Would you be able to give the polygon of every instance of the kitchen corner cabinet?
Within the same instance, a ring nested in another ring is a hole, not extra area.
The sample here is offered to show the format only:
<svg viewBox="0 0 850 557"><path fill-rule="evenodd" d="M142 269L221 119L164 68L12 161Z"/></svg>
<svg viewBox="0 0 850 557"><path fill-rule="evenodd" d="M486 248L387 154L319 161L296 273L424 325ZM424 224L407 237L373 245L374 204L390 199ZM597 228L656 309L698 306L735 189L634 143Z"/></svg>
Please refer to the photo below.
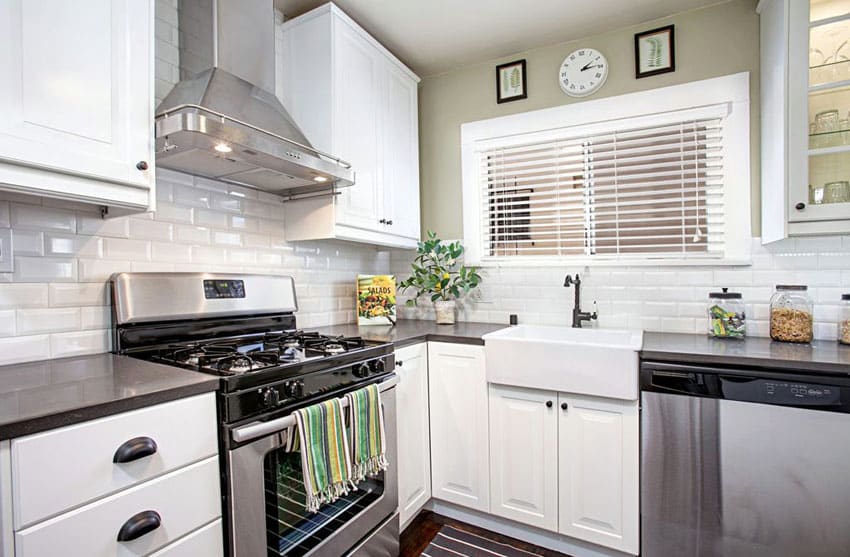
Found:
<svg viewBox="0 0 850 557"><path fill-rule="evenodd" d="M637 402L560 394L558 400L559 525L557 530L562 534L635 555L639 554L639 415Z"/></svg>
<svg viewBox="0 0 850 557"><path fill-rule="evenodd" d="M8 0L0 4L0 134L0 189L30 194L140 210L153 209L154 200L153 73L154 0L97 0L34 2L23 0Z"/></svg>
<svg viewBox="0 0 850 557"><path fill-rule="evenodd" d="M489 397L490 434L491 514L552 531L558 531L558 432L557 393L496 385L491 385Z"/></svg>
<svg viewBox="0 0 850 557"><path fill-rule="evenodd" d="M483 346L477 346L436 342L428 342L431 445L432 491L433 498L485 512L490 511L489 460L488 390L485 372Z"/></svg>
<svg viewBox="0 0 850 557"><path fill-rule="evenodd" d="M761 0L758 5L761 29L761 136L762 240L768 243L795 236L850 233L850 70L850 48L846 41L850 28L850 4L843 0L824 0L811 3L807 0Z"/></svg>
<svg viewBox="0 0 850 557"><path fill-rule="evenodd" d="M402 529L410 522L431 498L431 483L427 347L424 342L395 350L396 372L400 378L397 388L397 405L402 411L398 413L398 480L400 524Z"/></svg>
<svg viewBox="0 0 850 557"><path fill-rule="evenodd" d="M284 207L287 240L308 240L334 238L398 247L414 247L419 238L418 77L333 4L327 4L283 24L283 46L277 69L282 75L278 96L314 147L350 162L355 172L355 185L338 190L337 195L291 201Z"/></svg>

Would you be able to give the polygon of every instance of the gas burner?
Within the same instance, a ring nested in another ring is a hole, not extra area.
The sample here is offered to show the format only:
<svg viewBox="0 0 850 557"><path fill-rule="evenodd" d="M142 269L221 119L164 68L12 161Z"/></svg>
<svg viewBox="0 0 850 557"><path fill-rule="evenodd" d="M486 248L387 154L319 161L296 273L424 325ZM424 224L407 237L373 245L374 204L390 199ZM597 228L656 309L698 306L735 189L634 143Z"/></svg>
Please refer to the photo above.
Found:
<svg viewBox="0 0 850 557"><path fill-rule="evenodd" d="M323 346L323 350L327 353L332 355L337 354L344 353L347 349L341 344L333 342L329 342Z"/></svg>

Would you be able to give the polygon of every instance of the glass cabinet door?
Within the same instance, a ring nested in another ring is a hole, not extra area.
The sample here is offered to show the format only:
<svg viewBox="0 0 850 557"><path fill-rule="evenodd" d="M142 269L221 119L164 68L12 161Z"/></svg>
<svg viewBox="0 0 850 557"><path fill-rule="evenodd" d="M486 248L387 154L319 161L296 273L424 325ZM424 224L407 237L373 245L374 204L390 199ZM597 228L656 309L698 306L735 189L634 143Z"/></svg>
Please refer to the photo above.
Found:
<svg viewBox="0 0 850 557"><path fill-rule="evenodd" d="M808 39L808 184L791 184L789 216L791 221L817 221L844 220L850 218L850 0L811 0Z"/></svg>

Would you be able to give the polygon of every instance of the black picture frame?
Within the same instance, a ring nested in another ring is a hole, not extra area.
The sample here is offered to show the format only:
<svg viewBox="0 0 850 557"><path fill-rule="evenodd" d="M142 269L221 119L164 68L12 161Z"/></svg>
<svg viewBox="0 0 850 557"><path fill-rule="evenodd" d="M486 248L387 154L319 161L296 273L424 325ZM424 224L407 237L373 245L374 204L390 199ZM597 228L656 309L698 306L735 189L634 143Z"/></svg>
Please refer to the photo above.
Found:
<svg viewBox="0 0 850 557"><path fill-rule="evenodd" d="M521 59L496 66L496 91L497 95L496 99L498 104L515 101L527 98L527 82L526 59ZM504 71L513 67L517 67L521 75L521 92L503 97L502 76Z"/></svg>
<svg viewBox="0 0 850 557"><path fill-rule="evenodd" d="M676 71L675 56L675 32L674 25L673 24L634 34L635 66L635 75L637 80L638 79ZM640 48L641 41L653 35L661 35L667 33L667 45L669 52L669 64L663 67L642 71L642 64Z"/></svg>

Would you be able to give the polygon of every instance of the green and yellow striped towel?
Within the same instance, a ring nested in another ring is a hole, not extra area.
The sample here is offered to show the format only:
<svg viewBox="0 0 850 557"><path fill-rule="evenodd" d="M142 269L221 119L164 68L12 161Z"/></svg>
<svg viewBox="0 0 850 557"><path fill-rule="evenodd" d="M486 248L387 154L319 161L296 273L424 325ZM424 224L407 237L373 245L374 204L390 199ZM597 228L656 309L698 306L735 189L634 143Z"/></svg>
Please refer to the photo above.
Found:
<svg viewBox="0 0 850 557"><path fill-rule="evenodd" d="M366 475L375 474L387 468L384 421L379 389L376 385L371 385L345 395L350 409L350 435L351 455L353 467L352 480L357 483L365 479Z"/></svg>
<svg viewBox="0 0 850 557"><path fill-rule="evenodd" d="M306 509L311 512L317 512L321 506L349 493L355 486L352 480L352 466L347 438L343 422L341 400L334 399L294 411L298 432L306 498Z"/></svg>

